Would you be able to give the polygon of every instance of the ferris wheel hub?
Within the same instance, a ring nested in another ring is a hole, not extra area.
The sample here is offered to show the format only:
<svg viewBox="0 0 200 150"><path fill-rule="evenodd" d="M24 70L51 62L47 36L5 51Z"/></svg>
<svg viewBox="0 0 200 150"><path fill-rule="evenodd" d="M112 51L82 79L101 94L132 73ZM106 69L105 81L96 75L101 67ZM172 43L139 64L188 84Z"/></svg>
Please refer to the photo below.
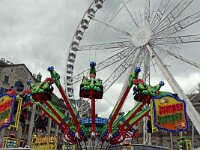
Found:
<svg viewBox="0 0 200 150"><path fill-rule="evenodd" d="M139 47L143 46L147 44L151 38L152 34L152 32L149 27L145 26L142 26L138 28L136 32L133 33L132 38L132 42L134 46Z"/></svg>

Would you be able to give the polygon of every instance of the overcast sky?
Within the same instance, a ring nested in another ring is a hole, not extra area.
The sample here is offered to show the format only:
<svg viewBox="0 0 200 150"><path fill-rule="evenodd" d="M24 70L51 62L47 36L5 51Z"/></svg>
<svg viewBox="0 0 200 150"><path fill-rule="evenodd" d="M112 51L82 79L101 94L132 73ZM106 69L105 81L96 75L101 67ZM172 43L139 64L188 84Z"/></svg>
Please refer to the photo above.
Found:
<svg viewBox="0 0 200 150"><path fill-rule="evenodd" d="M24 63L29 68L31 72L36 73L41 72L43 76L43 79L49 75L48 71L46 71L47 67L53 65L57 71L61 74L63 83L65 65L68 52L68 48L78 25L84 13L87 9L92 1L93 0L13 0L0 0L0 58L4 58L16 64ZM182 64L177 64L174 60L169 58L167 65L176 66L174 74L177 80L180 81L182 87L186 91L197 83L199 82L200 76L199 70L190 67ZM112 37L119 39L120 35L104 30L104 33L98 33L98 28L106 28L101 25L96 26L93 22L84 36L83 43L88 44L95 43L96 38L97 40L107 42L112 41ZM97 110L100 116L108 116L112 109L112 104L109 103L108 100L114 104L117 98L117 94L120 92L123 80L123 79L114 85L104 99L97 102L98 106ZM84 65L84 68L88 68L90 60L97 60L98 63L107 57L107 53L101 54L99 58L95 52L95 54L90 52L91 53L81 53L77 58L75 66L76 72L80 72L80 71ZM177 50L180 54L184 53L184 57L188 57L194 61L200 63L199 43L191 45L181 45ZM139 8L142 13L144 10L144 1L138 0L132 0L127 3L132 12L136 11L135 15L139 21L140 16L138 16ZM105 13L103 9L98 12L99 18L103 18L107 11L108 17L112 18L112 13L110 16L109 11L121 6L117 4L116 0L111 3L105 3ZM113 22L120 24L122 21L126 23L121 26L124 29L134 30L128 26L130 22L122 12ZM200 5L198 0L194 0L194 4L189 8L183 16L193 12L194 9L198 10L197 6ZM166 80L158 74L159 71L155 70L154 75L156 76L152 78L152 83L157 83L161 80ZM187 33L200 33L199 24L191 27ZM131 98L132 92L129 101L125 106L125 110L131 108L134 103ZM169 9L177 2L171 1ZM85 55L90 55L90 58L84 59ZM109 71L107 71L105 76L109 76ZM79 89L79 85L76 85L75 89ZM170 89L168 85L166 85L166 89ZM182 72L178 70L181 68ZM156 68L152 68L153 71ZM78 93L78 90L74 91ZM179 69L177 70L177 65Z"/></svg>

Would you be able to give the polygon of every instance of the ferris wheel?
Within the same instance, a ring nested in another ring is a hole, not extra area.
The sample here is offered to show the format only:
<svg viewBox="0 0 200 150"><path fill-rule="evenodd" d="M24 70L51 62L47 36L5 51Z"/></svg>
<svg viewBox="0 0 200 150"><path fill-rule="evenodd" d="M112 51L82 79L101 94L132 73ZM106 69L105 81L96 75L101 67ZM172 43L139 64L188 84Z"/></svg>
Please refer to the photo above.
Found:
<svg viewBox="0 0 200 150"><path fill-rule="evenodd" d="M185 95L179 82L175 79L174 74L180 75L181 73L188 74L194 69L199 77L200 62L200 55L195 55L195 49L198 50L198 42L200 42L200 32L197 28L198 23L200 20L200 12L197 8L195 12L195 6L199 6L198 1L192 0L178 0L180 1L166 0L159 1L151 0L111 0L95 0L89 7L83 16L75 32L70 45L65 70L65 87L68 98L72 100L78 99L75 94L78 88L83 76L87 76L89 71L88 62L94 59L97 63L96 69L98 72L98 76L102 78L104 86L104 92L110 91L112 94L112 87L116 87L115 84L120 85L122 80L126 84L130 73L134 67L139 66L144 69L142 79L151 81L150 77L158 71L163 75L163 79L167 81L173 91L179 94L179 96L187 101L188 109L188 114L191 120L200 134L200 119L199 115L186 95ZM187 69L183 70L186 64ZM121 95L124 91L122 87Z"/></svg>

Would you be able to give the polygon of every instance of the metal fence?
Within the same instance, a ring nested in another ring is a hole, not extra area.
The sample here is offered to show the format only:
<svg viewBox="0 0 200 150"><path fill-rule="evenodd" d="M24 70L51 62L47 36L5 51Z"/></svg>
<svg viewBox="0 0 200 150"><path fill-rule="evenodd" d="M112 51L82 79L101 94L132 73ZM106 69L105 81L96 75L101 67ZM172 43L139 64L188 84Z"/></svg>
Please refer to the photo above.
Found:
<svg viewBox="0 0 200 150"><path fill-rule="evenodd" d="M134 144L134 146L133 144L134 150L172 150L170 148L157 146L149 145L138 144Z"/></svg>

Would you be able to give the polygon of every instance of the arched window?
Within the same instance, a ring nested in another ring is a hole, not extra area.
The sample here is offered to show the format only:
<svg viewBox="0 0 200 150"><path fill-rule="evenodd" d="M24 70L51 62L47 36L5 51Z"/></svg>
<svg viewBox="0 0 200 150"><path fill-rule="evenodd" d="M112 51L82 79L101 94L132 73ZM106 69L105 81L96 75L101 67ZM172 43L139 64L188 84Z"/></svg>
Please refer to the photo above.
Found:
<svg viewBox="0 0 200 150"><path fill-rule="evenodd" d="M22 82L20 81L16 81L14 85L15 88L17 92L22 92L24 88L24 86Z"/></svg>

